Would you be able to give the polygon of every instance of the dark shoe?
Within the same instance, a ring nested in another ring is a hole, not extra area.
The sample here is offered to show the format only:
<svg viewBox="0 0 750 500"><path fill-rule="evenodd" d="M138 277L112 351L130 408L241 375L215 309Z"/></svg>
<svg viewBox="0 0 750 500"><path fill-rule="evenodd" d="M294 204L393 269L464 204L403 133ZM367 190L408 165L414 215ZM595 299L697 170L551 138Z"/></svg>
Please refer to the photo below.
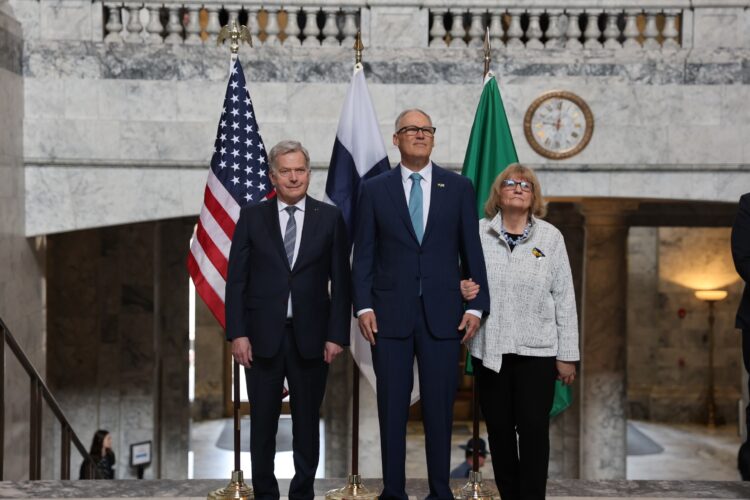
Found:
<svg viewBox="0 0 750 500"><path fill-rule="evenodd" d="M738 468L741 475L743 481L750 481L750 440L742 444L739 449L738 456Z"/></svg>

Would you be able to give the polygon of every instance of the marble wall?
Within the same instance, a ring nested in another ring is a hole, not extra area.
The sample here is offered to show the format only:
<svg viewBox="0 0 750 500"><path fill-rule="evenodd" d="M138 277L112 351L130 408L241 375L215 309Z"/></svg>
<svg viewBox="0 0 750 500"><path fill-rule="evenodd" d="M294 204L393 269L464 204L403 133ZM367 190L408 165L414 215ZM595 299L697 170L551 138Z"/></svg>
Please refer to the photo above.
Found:
<svg viewBox="0 0 750 500"><path fill-rule="evenodd" d="M184 262L193 221L173 220L67 233L49 237L47 258L48 340L47 362L50 385L76 431L88 446L94 430L101 428L111 431L118 460L116 478L135 478L135 470L129 467L129 448L131 444L149 440L153 442L154 462L146 470L146 478L181 478L187 475L187 454L189 437L187 279ZM76 472L80 459L76 456L73 462Z"/></svg>
<svg viewBox="0 0 750 500"><path fill-rule="evenodd" d="M24 113L23 82L21 74L22 54L22 29L9 8L0 1L0 114L2 121L0 128L0 263L0 316L39 371L45 373L44 356L45 336L43 316L43 239L25 239L24 177L23 166L23 117ZM28 377L9 351L6 356L5 391L5 448L4 479L17 480L28 478L28 432L29 400Z"/></svg>
<svg viewBox="0 0 750 500"><path fill-rule="evenodd" d="M707 416L706 404L708 368L708 306L694 297L694 289L726 289L729 297L716 304L715 343L715 393L718 423L736 423L738 417L737 402L741 395L742 362L740 337L733 325L743 286L732 264L729 241L730 228L663 228L632 228L628 242L628 397L630 417L660 421L705 423Z"/></svg>
<svg viewBox="0 0 750 500"><path fill-rule="evenodd" d="M29 28L24 59L26 119L24 130L24 153L28 176L27 205L35 207L26 223L28 235L197 214L227 76L227 52L212 45L103 43L96 28L102 5L66 2L67 12L36 0L12 0L18 17ZM700 14L685 20L705 29L688 31L701 42L675 51L626 51L545 49L495 50L491 67L497 75L520 160L538 166L552 197L601 196L735 201L750 181L749 121L741 110L750 97L750 47L742 29L749 17L739 9L702 9ZM424 48L425 13L403 5L363 11L373 41L364 56L369 86L391 160L398 158L390 140L393 119L404 107L419 106L430 112L438 129L434 159L452 168L461 165L481 89L482 55L478 49ZM325 167L329 161L341 105L351 74L353 54L348 47L277 47L264 45L240 52L262 133L267 144L293 136L309 146L314 166ZM536 154L526 142L522 126L525 113L534 98L551 89L571 90L591 106L596 126L590 145L574 158L552 162ZM726 27L727 37L709 41ZM322 182L311 191L320 196Z"/></svg>

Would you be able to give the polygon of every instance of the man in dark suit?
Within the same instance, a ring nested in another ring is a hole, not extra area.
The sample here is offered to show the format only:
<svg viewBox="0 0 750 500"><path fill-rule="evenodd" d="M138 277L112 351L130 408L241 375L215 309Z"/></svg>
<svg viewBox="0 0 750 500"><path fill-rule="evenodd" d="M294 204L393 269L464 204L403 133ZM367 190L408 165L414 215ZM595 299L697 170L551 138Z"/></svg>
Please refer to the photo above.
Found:
<svg viewBox="0 0 750 500"><path fill-rule="evenodd" d="M226 291L227 338L231 341L233 357L245 367L251 418L250 442L252 466L252 482L256 499L278 499L280 495L274 471L275 440L280 412L283 380L288 379L293 427L293 451L295 475L290 484L289 499L310 500L314 497L313 484L319 457L319 410L324 394L328 366L349 342L350 289L349 247L345 224L338 209L306 195L310 179L309 155L299 142L283 140L269 152L270 178L276 190L276 199L241 209L231 246Z"/></svg>
<svg viewBox="0 0 750 500"><path fill-rule="evenodd" d="M742 331L742 350L745 369L750 373L750 193L746 193L740 198L738 212L732 229L731 242L732 253L735 266L738 273L746 284L736 317L736 327ZM740 447L738 459L738 466L743 480L750 480L750 438ZM746 409L746 420L747 428L750 429L750 404Z"/></svg>
<svg viewBox="0 0 750 500"><path fill-rule="evenodd" d="M405 499L405 436L413 377L413 360L417 357L430 493L428 498L453 499L449 486L452 410L459 377L457 369L461 340L466 341L477 332L482 314L490 311L485 265L480 243L474 191L469 180L439 167L430 161L435 131L429 116L420 109L403 111L396 121L393 143L402 154L399 166L364 183L358 207L352 272L354 304L362 334L372 345L373 363L377 378L377 394L384 487L381 499ZM466 313L459 288L461 279L470 277L480 285L480 292L469 304Z"/></svg>

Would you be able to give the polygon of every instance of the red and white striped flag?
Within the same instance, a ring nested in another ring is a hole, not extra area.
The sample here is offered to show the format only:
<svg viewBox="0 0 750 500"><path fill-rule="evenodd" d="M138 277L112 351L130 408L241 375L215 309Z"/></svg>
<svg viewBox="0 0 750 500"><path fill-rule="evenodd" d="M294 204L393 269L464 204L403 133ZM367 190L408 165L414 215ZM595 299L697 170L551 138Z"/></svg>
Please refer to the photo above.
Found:
<svg viewBox="0 0 750 500"><path fill-rule="evenodd" d="M241 206L256 203L274 196L275 192L268 178L268 159L255 117L255 113L240 62L235 58L232 67L216 138L198 224L192 240L187 266L198 293L221 325L225 328L225 290L230 247Z"/></svg>

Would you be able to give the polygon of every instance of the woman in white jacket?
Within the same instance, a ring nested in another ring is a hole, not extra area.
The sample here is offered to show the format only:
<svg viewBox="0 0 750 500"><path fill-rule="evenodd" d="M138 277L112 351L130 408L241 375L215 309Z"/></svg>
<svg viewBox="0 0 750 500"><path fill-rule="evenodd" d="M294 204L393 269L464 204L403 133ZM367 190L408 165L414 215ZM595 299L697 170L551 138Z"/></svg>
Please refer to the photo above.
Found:
<svg viewBox="0 0 750 500"><path fill-rule="evenodd" d="M480 220L480 235L486 263L492 310L476 336L469 343L481 409L486 421L495 479L503 500L545 499L549 454L549 415L553 401L555 380L560 378L566 385L573 382L579 357L577 316L571 271L563 237L555 227L539 218L547 212L538 178L530 168L513 163L495 179L485 209L486 218ZM470 299L479 287L472 282L463 281L462 288L465 298Z"/></svg>

